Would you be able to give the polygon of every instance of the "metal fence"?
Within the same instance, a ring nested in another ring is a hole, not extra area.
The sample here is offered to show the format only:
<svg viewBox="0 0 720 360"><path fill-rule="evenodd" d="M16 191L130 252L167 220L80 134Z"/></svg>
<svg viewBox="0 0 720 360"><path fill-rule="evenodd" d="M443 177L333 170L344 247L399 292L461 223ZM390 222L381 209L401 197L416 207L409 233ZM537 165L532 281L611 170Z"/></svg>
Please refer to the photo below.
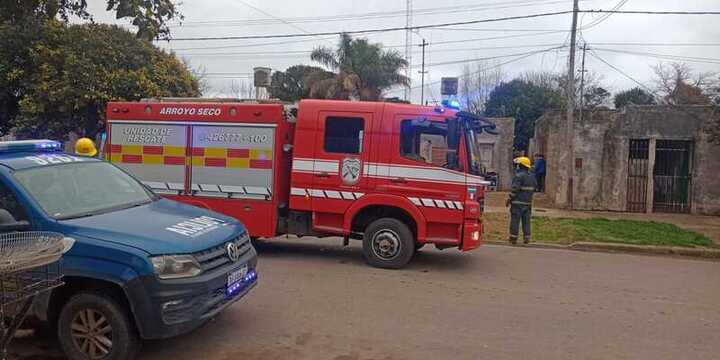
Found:
<svg viewBox="0 0 720 360"><path fill-rule="evenodd" d="M649 163L649 140L645 139L631 139L629 146L628 173L627 196L627 212L646 212L647 200L648 177L649 173L648 169Z"/></svg>

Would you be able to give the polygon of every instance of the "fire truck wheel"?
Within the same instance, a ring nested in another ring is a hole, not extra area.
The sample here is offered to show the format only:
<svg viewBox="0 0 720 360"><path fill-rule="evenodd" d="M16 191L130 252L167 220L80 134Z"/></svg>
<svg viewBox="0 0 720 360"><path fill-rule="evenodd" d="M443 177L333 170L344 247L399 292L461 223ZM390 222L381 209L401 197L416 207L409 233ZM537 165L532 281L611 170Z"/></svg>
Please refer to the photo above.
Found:
<svg viewBox="0 0 720 360"><path fill-rule="evenodd" d="M141 347L140 339L125 307L107 295L97 292L80 292L69 299L62 308L58 321L58 337L62 348L69 359L114 360L134 359Z"/></svg>
<svg viewBox="0 0 720 360"><path fill-rule="evenodd" d="M404 267L412 258L415 252L415 241L412 231L402 222L393 218L381 218L373 222L366 228L363 243L363 253L367 262L372 266L381 268L394 269L398 269Z"/></svg>

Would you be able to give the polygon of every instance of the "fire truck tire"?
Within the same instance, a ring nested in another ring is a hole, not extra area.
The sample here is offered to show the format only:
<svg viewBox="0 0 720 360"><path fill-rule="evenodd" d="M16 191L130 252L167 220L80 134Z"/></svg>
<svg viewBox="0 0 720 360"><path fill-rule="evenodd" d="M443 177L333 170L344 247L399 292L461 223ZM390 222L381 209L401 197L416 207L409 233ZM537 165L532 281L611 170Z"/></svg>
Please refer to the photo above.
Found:
<svg viewBox="0 0 720 360"><path fill-rule="evenodd" d="M363 243L363 253L366 260L371 266L389 269L399 269L405 266L412 258L415 252L415 240L412 232L405 223L394 218L381 218L374 221L366 228Z"/></svg>
<svg viewBox="0 0 720 360"><path fill-rule="evenodd" d="M87 359L118 360L135 359L141 347L141 341L126 308L111 297L100 292L89 291L78 293L70 298L63 306L58 319L58 336L60 344L68 358L72 360Z"/></svg>

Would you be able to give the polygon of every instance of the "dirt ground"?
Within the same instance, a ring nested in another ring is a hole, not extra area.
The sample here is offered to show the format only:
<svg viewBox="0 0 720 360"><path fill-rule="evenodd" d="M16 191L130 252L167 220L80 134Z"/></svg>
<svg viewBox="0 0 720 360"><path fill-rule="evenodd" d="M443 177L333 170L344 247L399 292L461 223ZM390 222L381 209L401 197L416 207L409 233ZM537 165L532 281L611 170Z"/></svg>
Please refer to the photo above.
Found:
<svg viewBox="0 0 720 360"><path fill-rule="evenodd" d="M565 218L604 218L614 220L621 219L643 221L649 221L673 224L681 228L694 231L704 235L714 241L716 245L720 247L720 217L680 214L648 214L613 212L587 211L571 211L552 208L548 200L541 194L537 194L534 203L534 216ZM508 210L504 205L508 192L488 192L486 196L486 211L489 215L487 221L487 230L488 238L492 240L503 240L507 239Z"/></svg>
<svg viewBox="0 0 720 360"><path fill-rule="evenodd" d="M673 359L716 360L720 351L720 281L720 267L717 262L682 259L487 245L469 253L425 248L406 269L395 271L370 268L363 262L359 243L354 242L348 247L341 247L341 239L290 239L266 241L260 248L259 285L248 297L230 307L214 321L192 333L172 339L146 343L140 359L213 360L378 360L577 359ZM24 357L35 353L40 360L59 353L52 340L28 338L14 343L11 351Z"/></svg>

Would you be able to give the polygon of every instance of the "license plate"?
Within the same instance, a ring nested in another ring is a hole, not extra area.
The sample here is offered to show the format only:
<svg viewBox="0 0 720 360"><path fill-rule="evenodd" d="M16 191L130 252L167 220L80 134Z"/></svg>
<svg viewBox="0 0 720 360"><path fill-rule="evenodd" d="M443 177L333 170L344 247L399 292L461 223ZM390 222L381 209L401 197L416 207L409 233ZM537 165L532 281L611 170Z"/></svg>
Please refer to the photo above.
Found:
<svg viewBox="0 0 720 360"><path fill-rule="evenodd" d="M226 282L227 287L230 287L236 283L237 283L243 280L244 276L247 274L248 270L248 266L244 265L239 269L232 272L228 274L227 279L227 284Z"/></svg>

